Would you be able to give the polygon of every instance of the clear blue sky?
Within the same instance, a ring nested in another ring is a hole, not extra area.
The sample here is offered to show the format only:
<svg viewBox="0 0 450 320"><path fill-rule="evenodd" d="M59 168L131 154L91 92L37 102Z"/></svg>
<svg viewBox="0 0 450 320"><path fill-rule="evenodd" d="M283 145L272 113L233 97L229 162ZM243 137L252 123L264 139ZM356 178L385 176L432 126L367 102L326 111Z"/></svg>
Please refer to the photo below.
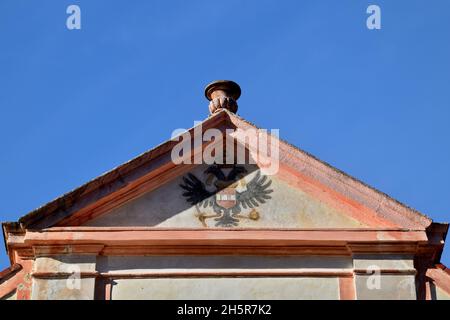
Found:
<svg viewBox="0 0 450 320"><path fill-rule="evenodd" d="M207 102L203 96L203 87L213 79L233 79L242 86L239 115L263 128L280 128L281 137L440 222L450 221L450 0L369 1L344 0L284 1L241 0L221 1L199 0L181 1L107 1L1 0L0 8L0 221L12 221L41 205L168 139L173 129L190 127L207 116ZM82 9L82 30L66 30L66 7L77 3ZM382 30L366 29L366 9L369 4L378 4L382 11ZM8 261L1 245L0 268L7 267ZM442 261L450 265L448 249Z"/></svg>

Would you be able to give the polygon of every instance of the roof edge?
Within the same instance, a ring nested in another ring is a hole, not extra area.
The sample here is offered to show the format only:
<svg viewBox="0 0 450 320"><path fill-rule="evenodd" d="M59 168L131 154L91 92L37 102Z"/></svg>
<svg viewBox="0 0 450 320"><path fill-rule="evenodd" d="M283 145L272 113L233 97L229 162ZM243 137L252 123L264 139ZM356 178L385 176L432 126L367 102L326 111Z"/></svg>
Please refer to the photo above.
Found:
<svg viewBox="0 0 450 320"><path fill-rule="evenodd" d="M2 283L13 276L23 268L21 264L16 263L8 267L1 271L0 272L0 284Z"/></svg>
<svg viewBox="0 0 450 320"><path fill-rule="evenodd" d="M122 176L165 153L170 150L171 144L176 144L176 141L170 139L163 142L155 147L144 152L130 160L108 171L103 174L41 206L20 217L18 221L22 227L26 228L32 226L37 222L52 214L58 210L63 210L84 196L101 188L103 185L116 179L122 179ZM200 125L205 126L210 126L224 119L229 118L229 113L225 108L218 112L209 116L197 125L186 130L187 131L192 131Z"/></svg>
<svg viewBox="0 0 450 320"><path fill-rule="evenodd" d="M376 193L380 196L385 198L389 201L416 215L420 217L427 222L421 225L425 228L429 227L433 221L429 216L409 206L385 193L370 185L335 167L327 162L320 159L306 151L284 140L285 139L278 138L279 141L284 144L296 151L324 166L331 170L337 174L342 176L363 187L371 190ZM254 124L243 118L226 110L230 118L235 118L243 122L252 127L259 128Z"/></svg>

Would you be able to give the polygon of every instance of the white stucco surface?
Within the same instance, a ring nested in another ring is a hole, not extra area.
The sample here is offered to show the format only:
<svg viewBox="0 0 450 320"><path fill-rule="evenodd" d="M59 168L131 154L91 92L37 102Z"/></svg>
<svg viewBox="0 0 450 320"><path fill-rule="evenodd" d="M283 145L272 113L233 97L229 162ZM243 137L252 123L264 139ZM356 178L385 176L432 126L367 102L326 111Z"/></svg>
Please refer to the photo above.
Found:
<svg viewBox="0 0 450 320"><path fill-rule="evenodd" d="M205 300L218 299L339 299L338 278L319 278L295 277L281 278L278 277L274 278L196 278L162 279L120 279L116 280L112 290L112 300L123 299L201 299Z"/></svg>
<svg viewBox="0 0 450 320"><path fill-rule="evenodd" d="M111 274L124 273L141 273L160 272L164 271L169 272L180 272L200 270L208 270L216 272L220 270L225 271L235 270L248 271L254 270L265 271L281 270L316 269L352 269L352 261L350 257L303 256L131 256L127 257L115 256L104 257L98 257L97 270L103 273L107 272Z"/></svg>
<svg viewBox="0 0 450 320"><path fill-rule="evenodd" d="M38 279L34 278L33 281L31 298L34 300L94 300L94 292L95 278L83 278L79 280L74 280L70 278L56 279Z"/></svg>
<svg viewBox="0 0 450 320"><path fill-rule="evenodd" d="M414 259L413 255L403 254L372 254L368 255L354 255L354 268L359 270L363 269L370 270L380 269L399 270L414 270Z"/></svg>
<svg viewBox="0 0 450 320"><path fill-rule="evenodd" d="M356 289L356 295L358 300L416 300L415 275L400 275L384 274L378 275L374 274L372 275L356 275L355 279ZM379 277L379 286L377 285L377 281L376 277Z"/></svg>

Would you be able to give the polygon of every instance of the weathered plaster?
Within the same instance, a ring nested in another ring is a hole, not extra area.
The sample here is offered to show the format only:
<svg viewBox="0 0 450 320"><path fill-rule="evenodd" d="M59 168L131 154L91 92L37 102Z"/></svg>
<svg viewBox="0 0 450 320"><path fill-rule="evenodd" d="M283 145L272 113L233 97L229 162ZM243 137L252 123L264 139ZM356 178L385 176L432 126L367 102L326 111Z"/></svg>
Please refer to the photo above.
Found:
<svg viewBox="0 0 450 320"><path fill-rule="evenodd" d="M210 270L228 270L232 269L239 270L265 270L269 271L275 269L352 269L352 259L348 257L308 256L211 256L137 256L123 257L117 256L103 257L99 257L97 266L98 272L107 272L111 274L118 273L139 273L151 271L159 271L163 270L170 271L193 271L193 269Z"/></svg>
<svg viewBox="0 0 450 320"><path fill-rule="evenodd" d="M416 300L416 294L415 279L414 275L394 275L388 274L374 275L376 274L366 275L359 274L355 276L356 292L356 296L358 300ZM379 287L373 285L377 282L375 282L373 277L377 277L378 275L380 278Z"/></svg>
<svg viewBox="0 0 450 320"><path fill-rule="evenodd" d="M79 288L70 278L56 279L45 279L33 278L32 295L32 299L35 300L93 300L94 298L95 278L81 278Z"/></svg>
<svg viewBox="0 0 450 320"><path fill-rule="evenodd" d="M414 261L412 255L398 254L365 254L363 255L359 254L354 256L354 268L358 270L368 269L372 269L375 267L382 270L384 269L391 270L414 270Z"/></svg>
<svg viewBox="0 0 450 320"><path fill-rule="evenodd" d="M204 300L221 299L325 299L339 299L339 283L338 278L290 277L285 278L281 277L275 278L192 278L170 279L120 279L114 280L114 284L112 290L112 299L200 299Z"/></svg>
<svg viewBox="0 0 450 320"><path fill-rule="evenodd" d="M36 258L33 269L32 299L43 300L49 299L54 300L78 299L89 300L94 298L95 287L96 255L90 254L64 254L60 255L40 256Z"/></svg>
<svg viewBox="0 0 450 320"><path fill-rule="evenodd" d="M57 273L55 272L67 273L71 273L75 271L80 272L91 272L95 271L96 267L96 255L58 255L56 256L42 257L38 257L35 262L33 268L33 272L37 273L46 272Z"/></svg>

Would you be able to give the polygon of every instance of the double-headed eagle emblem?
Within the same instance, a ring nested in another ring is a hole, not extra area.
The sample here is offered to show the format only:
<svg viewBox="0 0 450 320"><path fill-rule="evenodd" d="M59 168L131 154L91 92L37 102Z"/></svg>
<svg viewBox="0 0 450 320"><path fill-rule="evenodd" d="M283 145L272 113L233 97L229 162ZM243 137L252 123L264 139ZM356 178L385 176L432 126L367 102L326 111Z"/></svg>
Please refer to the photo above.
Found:
<svg viewBox="0 0 450 320"><path fill-rule="evenodd" d="M255 208L272 198L269 194L273 192L269 187L272 181L258 171L251 181L246 184L244 176L248 172L244 167L234 165L229 168L212 165L205 170L206 177L206 185L194 175L189 172L183 179L183 183L179 186L185 190L183 195L189 203L196 206L197 213L196 216L206 228L206 220L213 217L216 222L214 226L225 227L233 227L238 225L241 218L255 220L259 220L259 214ZM208 215L200 210L203 208L207 208L211 206L215 214ZM226 175L222 169L230 169ZM251 211L246 213L243 211Z"/></svg>

